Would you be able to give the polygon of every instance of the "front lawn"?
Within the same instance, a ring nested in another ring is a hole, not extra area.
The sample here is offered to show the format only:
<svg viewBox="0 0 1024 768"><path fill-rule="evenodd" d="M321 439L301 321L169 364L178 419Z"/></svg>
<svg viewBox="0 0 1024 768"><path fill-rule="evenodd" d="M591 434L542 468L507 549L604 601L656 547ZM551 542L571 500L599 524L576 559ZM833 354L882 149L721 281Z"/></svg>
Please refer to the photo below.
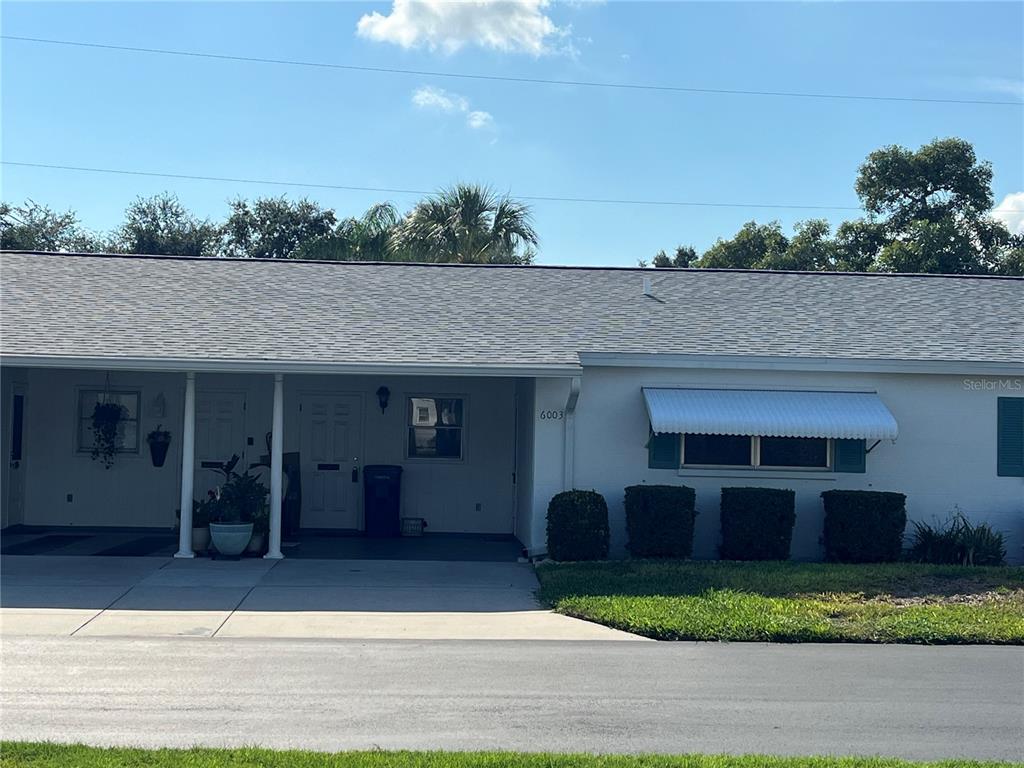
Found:
<svg viewBox="0 0 1024 768"><path fill-rule="evenodd" d="M969 567L908 564L849 565L817 563L654 561L626 561L544 564L537 568L541 599L556 611L657 639L798 642L955 643L1024 644L1024 569L1016 567Z"/></svg>
<svg viewBox="0 0 1024 768"><path fill-rule="evenodd" d="M7 768L53 768L71 766L78 768L244 768L587 768L915 768L927 766L949 768L994 768L1021 764L961 760L925 763L883 758L821 758L703 755L666 756L650 755L628 756L603 756L572 754L493 752L346 752L330 754L298 751L276 751L257 749L201 749L177 750L104 749L81 746L5 742L0 745L0 766Z"/></svg>

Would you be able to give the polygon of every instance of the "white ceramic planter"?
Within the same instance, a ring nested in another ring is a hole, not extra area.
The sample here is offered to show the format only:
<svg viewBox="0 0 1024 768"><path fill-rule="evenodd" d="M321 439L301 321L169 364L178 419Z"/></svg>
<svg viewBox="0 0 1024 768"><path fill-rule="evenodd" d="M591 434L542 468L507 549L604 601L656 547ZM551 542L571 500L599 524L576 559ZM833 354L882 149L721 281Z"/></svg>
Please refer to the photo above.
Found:
<svg viewBox="0 0 1024 768"><path fill-rule="evenodd" d="M244 552L252 536L253 523L230 524L210 523L210 534L212 542L218 553L227 556L236 556Z"/></svg>

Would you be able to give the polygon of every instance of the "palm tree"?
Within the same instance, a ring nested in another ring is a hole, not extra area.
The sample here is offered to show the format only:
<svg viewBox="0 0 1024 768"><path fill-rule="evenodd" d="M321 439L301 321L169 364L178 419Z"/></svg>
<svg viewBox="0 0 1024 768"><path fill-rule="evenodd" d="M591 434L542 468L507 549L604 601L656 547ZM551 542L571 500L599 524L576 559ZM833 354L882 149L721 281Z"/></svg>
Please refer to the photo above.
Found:
<svg viewBox="0 0 1024 768"><path fill-rule="evenodd" d="M299 258L347 261L384 261L393 260L393 256L389 248L389 241L400 220L398 212L393 204L386 202L372 205L360 218L350 217L342 220L330 235L308 243L300 249Z"/></svg>
<svg viewBox="0 0 1024 768"><path fill-rule="evenodd" d="M399 223L390 239L389 250L395 259L437 262L524 264L532 263L539 238L532 225L532 216L528 206L479 185L457 184L419 203L407 217Z"/></svg>

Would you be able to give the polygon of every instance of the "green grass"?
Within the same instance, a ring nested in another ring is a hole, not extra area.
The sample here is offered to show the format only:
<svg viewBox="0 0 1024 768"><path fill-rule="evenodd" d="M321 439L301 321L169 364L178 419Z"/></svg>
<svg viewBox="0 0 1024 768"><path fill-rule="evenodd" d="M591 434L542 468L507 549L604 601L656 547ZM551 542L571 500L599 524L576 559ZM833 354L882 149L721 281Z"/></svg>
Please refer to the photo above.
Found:
<svg viewBox="0 0 1024 768"><path fill-rule="evenodd" d="M559 612L658 639L727 641L1024 644L1024 568L979 568L909 564L846 565L831 564L664 561L617 561L594 563L545 564L538 568L542 600Z"/></svg>
<svg viewBox="0 0 1024 768"><path fill-rule="evenodd" d="M259 749L200 749L178 750L104 749L74 745L4 742L0 746L0 765L4 768L209 768L467 768L722 768L914 768L924 766L951 768L993 768L1023 764L956 760L926 763L884 758L835 757L790 757L699 755L664 756L660 755L606 756L571 754L493 752L345 752L330 754L299 751L275 751Z"/></svg>

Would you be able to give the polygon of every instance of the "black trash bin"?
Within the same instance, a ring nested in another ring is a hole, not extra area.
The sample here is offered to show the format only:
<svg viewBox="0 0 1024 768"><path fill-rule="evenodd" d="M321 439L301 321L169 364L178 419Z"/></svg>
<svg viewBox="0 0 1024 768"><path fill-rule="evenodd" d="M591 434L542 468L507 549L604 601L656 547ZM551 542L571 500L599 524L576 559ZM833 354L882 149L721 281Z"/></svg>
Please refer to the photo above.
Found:
<svg viewBox="0 0 1024 768"><path fill-rule="evenodd" d="M400 536L400 496L402 467L391 465L366 465L363 470L364 476L364 488L365 534L369 537L382 538Z"/></svg>

